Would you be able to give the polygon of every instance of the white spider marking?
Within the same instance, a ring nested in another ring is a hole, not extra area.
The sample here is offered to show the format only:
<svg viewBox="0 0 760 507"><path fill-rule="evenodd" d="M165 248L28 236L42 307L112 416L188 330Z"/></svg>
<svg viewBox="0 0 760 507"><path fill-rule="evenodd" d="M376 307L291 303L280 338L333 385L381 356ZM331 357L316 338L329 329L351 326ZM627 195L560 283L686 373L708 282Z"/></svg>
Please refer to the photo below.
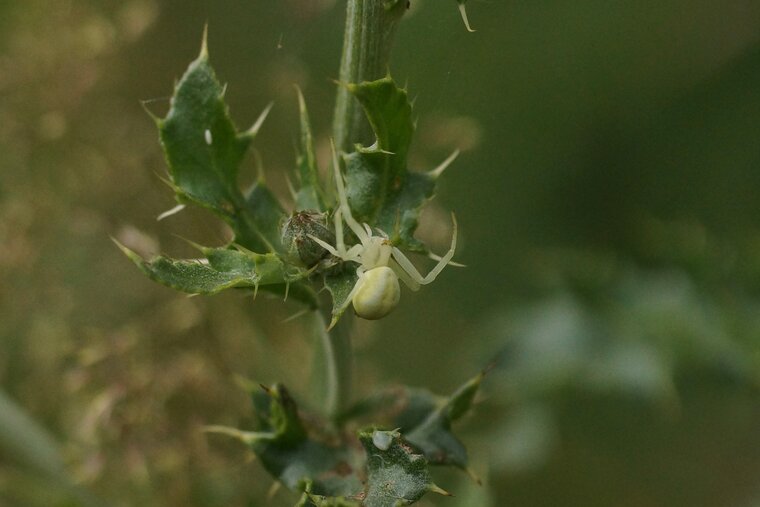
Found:
<svg viewBox="0 0 760 507"><path fill-rule="evenodd" d="M367 224L360 224L352 215L347 200L345 187L339 167L337 154L333 145L332 156L334 173L338 197L338 206L334 214L336 245L333 246L314 236L309 236L334 256L344 261L351 261L360 264L356 271L358 279L342 306L338 308L336 314L340 313L352 302L356 314L360 317L371 320L379 319L387 315L397 306L400 296L399 278L412 290L419 290L420 286L432 283L451 260L455 252L457 237L457 223L453 212L452 217L453 226L451 246L447 253L440 258L435 266L426 276L422 276L409 259L397 247L393 247L384 231L379 231L381 235L374 235L371 227ZM343 221L359 239L359 243L347 248L344 242L343 229Z"/></svg>
<svg viewBox="0 0 760 507"><path fill-rule="evenodd" d="M211 145L213 140L211 131L208 129L207 128L204 132L204 137L206 144L210 146Z"/></svg>

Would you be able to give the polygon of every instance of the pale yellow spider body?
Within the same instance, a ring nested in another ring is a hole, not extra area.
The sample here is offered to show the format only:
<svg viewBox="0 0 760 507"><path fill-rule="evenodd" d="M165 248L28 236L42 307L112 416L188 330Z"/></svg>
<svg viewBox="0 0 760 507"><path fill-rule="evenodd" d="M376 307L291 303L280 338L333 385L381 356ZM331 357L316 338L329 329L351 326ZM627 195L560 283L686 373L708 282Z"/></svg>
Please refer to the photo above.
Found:
<svg viewBox="0 0 760 507"><path fill-rule="evenodd" d="M331 245L314 236L309 236L333 255L344 261L351 261L360 264L356 271L358 279L348 296L341 311L352 302L356 314L360 317L371 320L379 319L389 314L398 304L400 297L399 277L411 289L416 291L423 285L431 283L452 259L456 248L457 232L457 223L452 213L453 226L452 241L449 250L438 262L428 275L423 277L408 258L397 248L392 246L384 232L380 231L381 235L374 235L371 227L366 224L361 224L353 218L347 200L345 187L339 167L337 156L333 147L333 163L338 199L338 206L334 215L336 246ZM343 237L343 220L360 241L347 249Z"/></svg>
<svg viewBox="0 0 760 507"><path fill-rule="evenodd" d="M365 319L374 320L384 317L397 306L400 299L400 288L398 277L389 266L379 266L364 272L363 278L357 285L352 301L356 314Z"/></svg>

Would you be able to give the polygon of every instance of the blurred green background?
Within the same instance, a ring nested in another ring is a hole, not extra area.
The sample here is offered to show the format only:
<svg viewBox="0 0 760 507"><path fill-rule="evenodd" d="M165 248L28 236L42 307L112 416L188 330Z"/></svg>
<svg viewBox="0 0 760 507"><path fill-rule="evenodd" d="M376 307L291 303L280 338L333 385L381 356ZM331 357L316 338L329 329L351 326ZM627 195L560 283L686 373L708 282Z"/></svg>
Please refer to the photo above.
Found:
<svg viewBox="0 0 760 507"><path fill-rule="evenodd" d="M758 507L760 503L760 3L754 0L576 1L472 1L467 4L475 34L464 31L453 0L412 0L412 9L399 29L391 69L396 80L409 83L419 123L411 165L429 170L458 146L464 152L447 174L418 234L442 252L450 239L445 210L456 210L462 238L457 258L467 269L450 269L417 295L405 291L400 308L382 322L359 325L356 342L359 393L380 385L407 383L446 393L485 365L497 361L477 410L461 428L483 488L459 474L443 473L435 480L457 498L428 498L420 505L475 506L695 506ZM239 126L251 123L271 99L276 105L256 142L268 179L287 205L285 174L292 174L298 115L293 83L304 91L325 161L342 34L344 1L329 0L198 1L194 0L0 1L0 506L98 505L187 506L292 505L294 496L283 491L266 500L271 480L237 443L200 433L206 423L245 427L252 417L247 398L233 380L236 374L267 383L283 379L302 400L308 391L311 339L303 321L281 322L299 308L233 293L192 299L148 281L110 242L110 235L145 253L193 254L181 236L206 244L221 244L227 234L218 222L193 209L156 224L156 216L174 205L154 127L139 102L163 115L174 83L198 52L203 24L209 23L211 57ZM256 163L249 159L246 180L252 180Z"/></svg>

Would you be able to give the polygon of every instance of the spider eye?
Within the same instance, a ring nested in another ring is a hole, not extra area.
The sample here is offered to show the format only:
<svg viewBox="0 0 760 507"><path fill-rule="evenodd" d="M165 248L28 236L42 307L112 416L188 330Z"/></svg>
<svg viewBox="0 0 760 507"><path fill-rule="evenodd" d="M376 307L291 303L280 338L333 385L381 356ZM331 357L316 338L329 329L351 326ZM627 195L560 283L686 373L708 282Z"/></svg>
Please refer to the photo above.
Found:
<svg viewBox="0 0 760 507"><path fill-rule="evenodd" d="M364 272L358 282L359 286L352 300L355 312L358 316L370 320L379 319L387 315L397 306L400 296L400 289L397 275L387 266L381 266Z"/></svg>

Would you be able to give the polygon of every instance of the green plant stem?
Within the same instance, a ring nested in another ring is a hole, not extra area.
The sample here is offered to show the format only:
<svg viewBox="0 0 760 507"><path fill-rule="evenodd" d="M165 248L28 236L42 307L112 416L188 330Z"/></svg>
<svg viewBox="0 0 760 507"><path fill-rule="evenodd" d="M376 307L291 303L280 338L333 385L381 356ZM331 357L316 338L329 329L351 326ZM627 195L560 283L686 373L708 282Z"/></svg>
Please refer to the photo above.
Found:
<svg viewBox="0 0 760 507"><path fill-rule="evenodd" d="M406 10L406 0L347 0L347 14L339 78L340 84L356 83L382 78L387 74L391 47L396 26ZM350 94L345 86L339 86L338 90L333 122L333 137L337 148L344 151L349 151L354 143L371 141L369 126L358 103Z"/></svg>
<svg viewBox="0 0 760 507"><path fill-rule="evenodd" d="M336 147L347 152L356 142L369 141L370 128L358 103L350 94L345 84L354 83L382 78L387 74L393 36L398 22L406 9L406 0L348 0L344 39L339 76L340 86L338 86L333 123L333 137ZM350 333L354 317L347 312L330 332L325 331L324 318L320 315L321 334L320 339L325 371L326 411L335 420L350 403L352 380L352 357Z"/></svg>
<svg viewBox="0 0 760 507"><path fill-rule="evenodd" d="M317 325L320 329L320 341L325 370L324 386L325 392L324 400L326 413L335 421L345 410L350 403L351 396L353 360L351 342L351 331L353 320L353 315L344 315L330 331L326 331L326 321L318 311Z"/></svg>

